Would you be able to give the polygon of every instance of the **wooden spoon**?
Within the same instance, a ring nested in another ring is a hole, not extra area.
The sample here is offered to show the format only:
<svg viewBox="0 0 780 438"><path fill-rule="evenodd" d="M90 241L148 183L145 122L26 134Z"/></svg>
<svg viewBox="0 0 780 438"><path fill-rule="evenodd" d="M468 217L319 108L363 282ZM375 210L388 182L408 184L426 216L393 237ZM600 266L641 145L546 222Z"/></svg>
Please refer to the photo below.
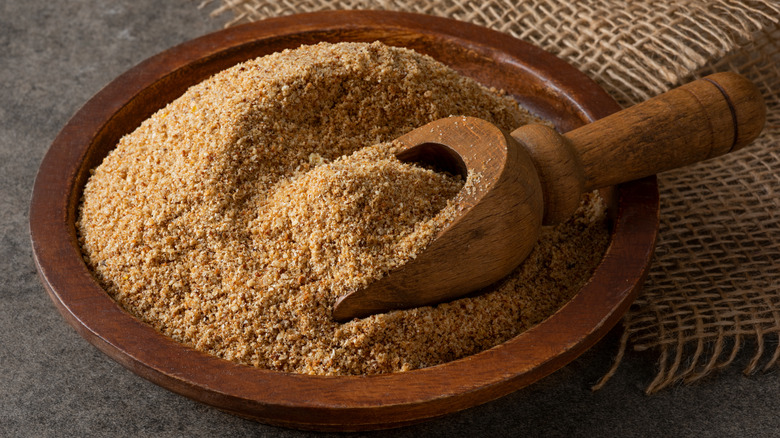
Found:
<svg viewBox="0 0 780 438"><path fill-rule="evenodd" d="M505 277L526 258L537 241L541 226L565 221L576 210L584 193L708 159L742 148L758 136L764 125L766 110L759 91L750 81L734 73L717 73L685 85L562 135L544 125L525 125L509 134L483 120L470 117L453 117L435 121L398 138L404 147L396 154L402 161L424 162L462 175L471 174L475 181L473 191L462 190L456 200L459 209L455 217L417 257L361 290L340 297L334 306L333 319L342 321L388 311L444 302L483 288Z"/></svg>

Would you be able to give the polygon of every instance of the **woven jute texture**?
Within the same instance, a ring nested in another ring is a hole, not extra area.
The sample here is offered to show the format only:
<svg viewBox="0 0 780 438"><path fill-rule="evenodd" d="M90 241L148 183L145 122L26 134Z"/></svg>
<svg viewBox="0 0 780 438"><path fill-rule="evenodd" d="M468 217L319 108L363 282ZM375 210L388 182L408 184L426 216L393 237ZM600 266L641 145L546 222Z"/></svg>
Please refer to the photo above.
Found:
<svg viewBox="0 0 780 438"><path fill-rule="evenodd" d="M563 58L593 78L623 105L638 103L671 88L711 72L733 70L742 73L758 84L768 105L768 122L763 135L752 145L731 155L660 175L661 205L660 231L655 260L642 293L623 320L625 329L615 365L596 387L602 386L617 368L627 350L654 350L659 358L657 375L647 388L648 394L680 382L692 382L734 362L746 363L745 373L776 366L780 359L780 130L780 1L737 1L695 0L669 2L601 0L586 1L428 0L209 0L200 6L212 8L214 14L232 13L229 25L295 13L337 9L374 9L397 10L444 16L489 27L535 44Z"/></svg>

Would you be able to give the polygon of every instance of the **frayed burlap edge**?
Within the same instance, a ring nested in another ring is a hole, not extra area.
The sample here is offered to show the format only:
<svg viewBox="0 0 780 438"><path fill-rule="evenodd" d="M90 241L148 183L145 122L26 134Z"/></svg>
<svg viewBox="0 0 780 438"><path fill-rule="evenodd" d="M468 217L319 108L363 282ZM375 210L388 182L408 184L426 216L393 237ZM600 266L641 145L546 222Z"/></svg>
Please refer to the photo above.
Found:
<svg viewBox="0 0 780 438"><path fill-rule="evenodd" d="M718 71L732 70L742 73L759 85L768 108L767 121L763 134L748 148L718 159L658 175L661 194L661 220L655 260L644 290L622 321L625 327L615 365L593 389L601 388L617 369L629 344L635 351L654 350L659 352L657 375L645 390L649 394L678 383L692 383L732 364L740 357L749 357L742 372L749 374L775 367L780 359L780 168L780 26L775 24L757 32L721 59L694 72L685 81Z"/></svg>
<svg viewBox="0 0 780 438"><path fill-rule="evenodd" d="M608 0L579 2L543 0L518 3L508 0L205 0L199 6L213 8L212 15L234 14L226 26L296 13L338 9L371 9L400 10L450 17L499 30L535 44L563 58L593 78L624 105L637 103L695 78L717 71L732 70L742 73L759 85L769 108L766 131L753 145L729 156L659 175L661 198L661 221L655 259L643 292L623 319L624 331L613 367L593 389L601 388L618 369L627 349L658 351L658 373L645 391L652 393L680 382L691 383L735 362L741 352L750 356L745 374L773 367L780 361L780 198L780 152L780 5L773 1L718 1L694 0L667 2Z"/></svg>

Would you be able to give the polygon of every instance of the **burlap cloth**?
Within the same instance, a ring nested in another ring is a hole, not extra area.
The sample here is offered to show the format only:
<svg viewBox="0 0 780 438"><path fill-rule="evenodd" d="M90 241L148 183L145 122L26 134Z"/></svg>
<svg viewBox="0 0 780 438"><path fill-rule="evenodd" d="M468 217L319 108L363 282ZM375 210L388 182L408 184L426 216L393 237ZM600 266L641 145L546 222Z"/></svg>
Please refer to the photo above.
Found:
<svg viewBox="0 0 780 438"><path fill-rule="evenodd" d="M642 293L623 320L625 328L615 365L596 387L600 387L614 373L627 349L658 351L658 374L647 388L648 394L678 382L692 382L735 362L746 363L745 374L777 365L780 354L780 148L780 1L705 1L535 0L529 1L483 0L209 0L200 4L213 9L214 16L232 11L233 18L228 25L295 13L332 9L376 9L401 10L444 16L489 27L533 43L565 59L597 81L623 105L637 103L694 78L716 71L734 70L747 76L760 85L768 106L768 122L764 133L753 145L729 156L659 175L661 198L660 231L655 260Z"/></svg>

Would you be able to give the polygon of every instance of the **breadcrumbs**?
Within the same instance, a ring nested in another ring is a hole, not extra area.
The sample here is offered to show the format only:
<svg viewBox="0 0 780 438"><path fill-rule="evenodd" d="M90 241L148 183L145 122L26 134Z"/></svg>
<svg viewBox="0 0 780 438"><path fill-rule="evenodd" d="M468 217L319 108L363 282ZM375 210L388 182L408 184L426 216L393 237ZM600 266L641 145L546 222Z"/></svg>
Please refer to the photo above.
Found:
<svg viewBox="0 0 780 438"><path fill-rule="evenodd" d="M540 242L523 265L487 293L439 305L386 313L339 324L329 318L337 297L373 281L416 255L449 219L455 195L471 182L397 161L392 139L433 120L453 115L479 116L507 130L535 120L510 98L467 79L425 55L376 43L322 44L286 51L242 63L195 85L124 138L95 170L84 190L77 226L85 261L110 296L131 314L179 342L221 358L268 369L309 374L375 374L426 367L470 355L506 341L552 314L578 290L597 264L608 242L602 199L588 195L578 213L564 225L545 229Z"/></svg>

